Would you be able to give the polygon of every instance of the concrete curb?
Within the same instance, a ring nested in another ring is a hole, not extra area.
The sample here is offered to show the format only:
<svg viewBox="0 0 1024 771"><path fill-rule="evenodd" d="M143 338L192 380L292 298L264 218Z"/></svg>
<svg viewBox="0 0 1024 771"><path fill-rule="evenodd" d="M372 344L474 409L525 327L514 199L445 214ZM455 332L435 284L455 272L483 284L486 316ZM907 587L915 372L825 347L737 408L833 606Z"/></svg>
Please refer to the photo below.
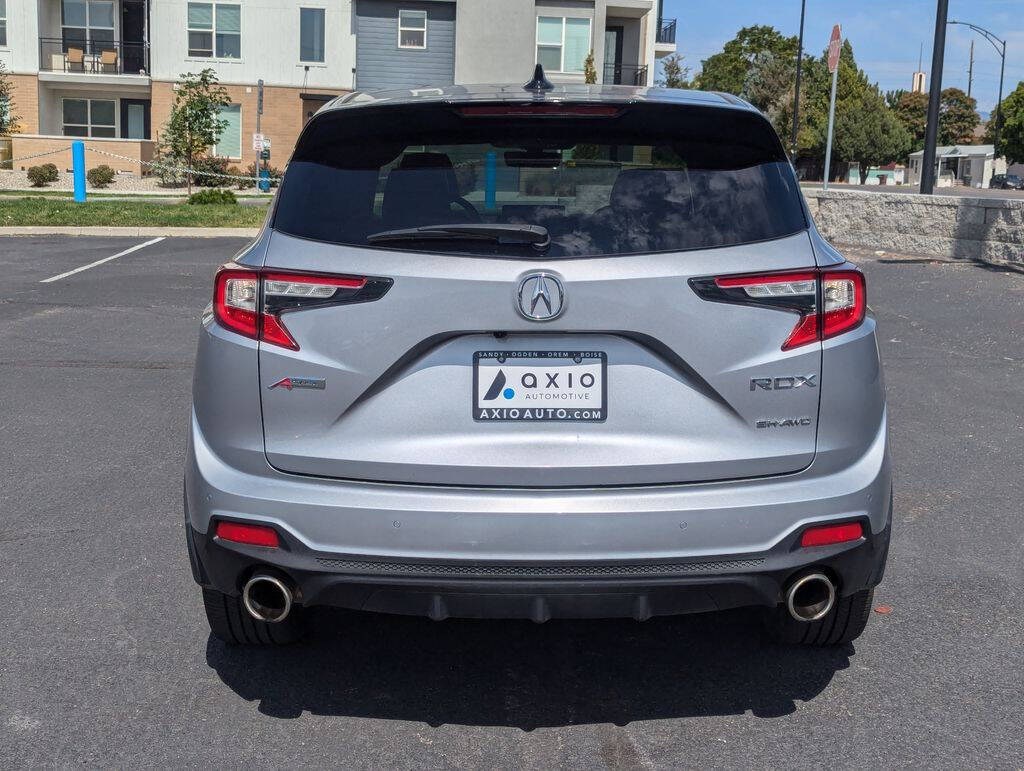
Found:
<svg viewBox="0 0 1024 771"><path fill-rule="evenodd" d="M0 236L44 236L48 235L124 237L196 237L206 238L219 237L230 237L255 238L259 232L259 228L215 227L113 227L91 226L87 227L65 226L0 226Z"/></svg>

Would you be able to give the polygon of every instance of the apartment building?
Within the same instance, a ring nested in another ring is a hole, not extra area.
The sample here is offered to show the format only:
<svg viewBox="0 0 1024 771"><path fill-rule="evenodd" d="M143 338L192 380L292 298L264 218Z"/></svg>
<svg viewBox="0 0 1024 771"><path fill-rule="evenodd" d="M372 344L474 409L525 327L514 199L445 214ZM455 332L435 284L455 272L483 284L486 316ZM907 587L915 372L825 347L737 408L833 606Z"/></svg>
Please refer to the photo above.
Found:
<svg viewBox="0 0 1024 771"><path fill-rule="evenodd" d="M14 84L14 110L21 118L20 132L13 137L14 158L66 146L70 137L89 138L88 146L128 159L87 157L89 166L105 162L118 169L138 173L153 156L160 129L167 120L179 74L212 67L233 102L221 116L229 124L213 152L243 167L258 158L251 136L258 130L271 141L272 164L283 166L304 123L327 99L354 90L525 80L538 60L555 82L583 82L583 60L593 50L600 83L651 85L656 58L675 51L675 21L662 18L660 0L262 0L258 4L248 0L0 0L0 56ZM263 111L257 114L259 80L263 80ZM69 153L52 158L59 165L71 165Z"/></svg>

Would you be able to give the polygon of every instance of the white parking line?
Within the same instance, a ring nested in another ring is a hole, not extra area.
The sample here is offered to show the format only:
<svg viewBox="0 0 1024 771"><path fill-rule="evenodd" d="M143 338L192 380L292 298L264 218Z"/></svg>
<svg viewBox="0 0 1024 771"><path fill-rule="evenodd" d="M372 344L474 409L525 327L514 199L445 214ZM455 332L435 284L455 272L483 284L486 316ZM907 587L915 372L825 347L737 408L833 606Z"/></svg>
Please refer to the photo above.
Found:
<svg viewBox="0 0 1024 771"><path fill-rule="evenodd" d="M60 274L41 280L40 283L48 283L56 281L100 265L157 243L165 239L165 237L158 237L129 248L116 254Z"/></svg>

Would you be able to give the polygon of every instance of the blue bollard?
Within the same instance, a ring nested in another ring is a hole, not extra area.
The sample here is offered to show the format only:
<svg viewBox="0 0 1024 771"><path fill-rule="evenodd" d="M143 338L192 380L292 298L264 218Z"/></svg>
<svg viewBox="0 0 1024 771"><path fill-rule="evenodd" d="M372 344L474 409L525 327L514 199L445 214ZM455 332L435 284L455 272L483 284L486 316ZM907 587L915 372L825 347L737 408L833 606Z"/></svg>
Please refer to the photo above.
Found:
<svg viewBox="0 0 1024 771"><path fill-rule="evenodd" d="M496 207L497 156L495 151L489 151L485 157L485 209L492 212Z"/></svg>
<svg viewBox="0 0 1024 771"><path fill-rule="evenodd" d="M73 174L74 201L80 203L86 201L86 172L85 167L84 144L82 141L73 141L72 146Z"/></svg>

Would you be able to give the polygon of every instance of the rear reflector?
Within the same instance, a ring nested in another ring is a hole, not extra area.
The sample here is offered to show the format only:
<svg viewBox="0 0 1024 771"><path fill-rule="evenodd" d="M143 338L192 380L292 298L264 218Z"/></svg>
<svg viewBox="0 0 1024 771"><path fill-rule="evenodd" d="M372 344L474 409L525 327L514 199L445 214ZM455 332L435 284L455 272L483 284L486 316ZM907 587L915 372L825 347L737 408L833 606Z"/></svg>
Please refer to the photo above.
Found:
<svg viewBox="0 0 1024 771"><path fill-rule="evenodd" d="M264 547L277 548L279 544L279 537L275 529L269 526L221 521L216 525L216 537L227 541Z"/></svg>
<svg viewBox="0 0 1024 771"><path fill-rule="evenodd" d="M861 523L856 522L834 525L815 526L804 531L801 538L801 547L810 547L821 546L858 540L863 537L863 529Z"/></svg>

